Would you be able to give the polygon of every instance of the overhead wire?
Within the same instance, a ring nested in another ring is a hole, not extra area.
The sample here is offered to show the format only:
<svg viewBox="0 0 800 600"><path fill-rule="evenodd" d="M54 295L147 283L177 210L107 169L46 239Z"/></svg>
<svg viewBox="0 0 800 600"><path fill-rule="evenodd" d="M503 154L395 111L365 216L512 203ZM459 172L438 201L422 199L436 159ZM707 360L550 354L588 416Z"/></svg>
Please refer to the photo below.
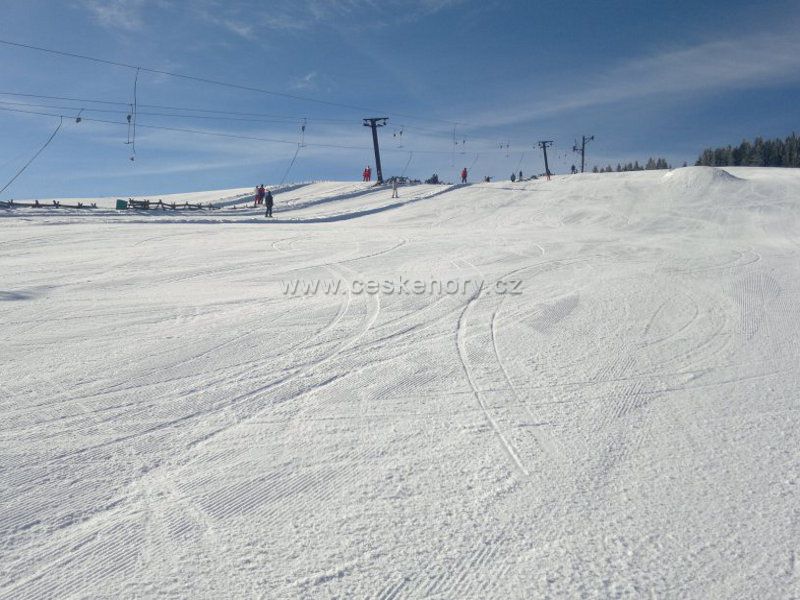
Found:
<svg viewBox="0 0 800 600"><path fill-rule="evenodd" d="M138 103L140 107L170 110L176 110L239 116L265 117L280 120L295 121L309 117L281 115L275 115L264 113L255 113L180 106ZM97 104L121 106L129 106L130 102L125 102L96 99L79 98L68 96L56 96L16 92L0 91L0 96L7 96L31 98L49 100L60 100L85 104ZM350 123L357 119L343 119L314 118L315 121Z"/></svg>
<svg viewBox="0 0 800 600"><path fill-rule="evenodd" d="M61 129L63 125L63 116L60 116L59 124L42 147L29 159L5 185L0 191L0 195L27 169L50 144Z"/></svg>
<svg viewBox="0 0 800 600"><path fill-rule="evenodd" d="M329 118L323 117L276 115L268 113L256 113L205 108L156 104L148 104L139 102L137 107L147 109L156 109L196 113L208 113L201 115L196 115L154 112L138 110L138 115L171 117L192 119L239 121L243 122L286 123L294 123L303 119L317 123L344 124L353 124L357 119ZM117 113L118 111L108 108L85 108L85 104L99 104L108 106L131 107L131 102L112 101L103 99L80 98L68 96L59 96L14 92L0 91L0 96L7 96L45 100L60 100L79 103L89 112ZM425 133L444 138L450 138L453 131L415 126L403 125L400 129ZM31 104L0 99L0 103L21 105L36 106L61 110L69 110L77 107L57 105ZM470 140L491 143L497 142L492 138L481 136L469 135ZM526 145L520 141L519 145ZM209 115L222 115L217 117Z"/></svg>
<svg viewBox="0 0 800 600"><path fill-rule="evenodd" d="M289 124L290 121L282 119L265 119L208 115L196 115L175 113L155 112L137 110L137 114L141 116L154 116L190 119L217 120L259 123L276 123ZM0 105L25 106L29 107L59 110L70 110L75 109L78 107L60 105L42 104L34 104L26 102L11 102L4 100L0 100ZM115 109L93 108L80 107L85 112L111 114L120 114L121 110ZM132 104L125 104L124 106L132 107ZM138 104L138 107L147 106L143 104ZM355 122L352 120L347 122Z"/></svg>
<svg viewBox="0 0 800 600"><path fill-rule="evenodd" d="M129 139L133 153L131 160L136 156L136 125L143 128L211 136L285 144L296 143L287 140L184 128L142 124L137 122L138 115L172 118L240 121L245 122L272 122L281 123L289 121L292 117L201 108L172 106L152 104L139 104L137 89L140 71L207 84L260 93L302 101L362 111L373 110L365 107L276 91L263 88L232 83L205 77L183 74L155 68L138 66L113 60L0 39L0 44L135 70L133 103L129 104L99 99L91 99L0 91L0 95L96 104L111 106L130 106L131 111L128 115ZM433 154L451 154L451 161L454 166L456 149L460 146L460 153L465 155L467 138L475 140L489 140L476 136L465 136L459 145L456 136L457 128L463 124L452 120L390 112L394 116L420 121L445 123L452 126L452 145L449 152L442 150L412 150L403 172L407 169L415 152ZM80 116L85 112L97 112L114 113L118 111L81 106L76 121L82 120L115 125L126 124L115 121ZM20 110L0 106L0 110L46 116L60 117L62 123L65 115L33 110ZM367 150L366 146L312 143L315 147L361 150ZM139 111L139 106L166 110L199 113L205 114L186 114ZM437 136L449 135L444 131L412 126L407 129L421 131ZM32 105L37 109L76 110L80 107L71 107ZM350 123L350 119L321 118L314 121L332 123ZM301 148L305 146L301 138L287 172L291 169ZM399 151L410 152L399 145L397 149L385 148L386 152ZM21 105L25 104L0 101L0 104ZM478 161L479 152L472 164ZM505 149L508 157L508 141Z"/></svg>
<svg viewBox="0 0 800 600"><path fill-rule="evenodd" d="M408 159L401 173L400 177L404 177L411 162L414 154L414 152L410 150Z"/></svg>
<svg viewBox="0 0 800 600"><path fill-rule="evenodd" d="M144 124L140 123L136 126L144 129L159 130L217 137L284 144L297 145L296 141L211 131ZM372 150L369 146L361 146L307 142L303 145L321 148L358 150ZM60 117L73 118L69 115L56 113L8 108L0 106L0 111L51 117ZM82 117L83 121L122 126L126 125L125 122ZM440 154L450 154L450 150L432 150L414 149L413 153ZM408 152L409 150L388 147L383 149L382 152Z"/></svg>
<svg viewBox="0 0 800 600"><path fill-rule="evenodd" d="M108 65L140 71L207 84L281 97L301 101L361 111L376 112L374 108L324 100L308 96L304 96L223 81L210 78L190 75L149 67L144 67L97 57L11 41L0 39L0 44L46 53ZM455 123L451 120L432 117L423 117L391 111L387 111L394 115L415 120L434 122Z"/></svg>
<svg viewBox="0 0 800 600"><path fill-rule="evenodd" d="M129 128L129 139L127 143L131 144L132 148L132 155L130 158L131 162L135 160L136 152L136 129L138 102L138 94L137 89L140 70L137 68L134 82L133 93L132 114L129 114L127 118L130 124L132 117L132 139L131 137Z"/></svg>
<svg viewBox="0 0 800 600"><path fill-rule="evenodd" d="M138 113L138 82L140 70L141 69L137 68L136 73L134 84L134 97L133 138L133 142L132 146L133 154L132 161L135 157L136 153L136 125Z"/></svg>
<svg viewBox="0 0 800 600"><path fill-rule="evenodd" d="M300 137L297 147L293 156L281 180L279 185L283 185L287 178L291 170L294 165L300 151L300 150L304 145L305 134L307 122L303 122L301 126Z"/></svg>
<svg viewBox="0 0 800 600"><path fill-rule="evenodd" d="M114 60L29 44L0 39L0 44L9 46L112 66L144 72L201 83L264 94L323 105L362 111L374 111L375 109L342 102L335 102L309 96L294 94L218 80L213 78L191 75L150 67L145 67ZM436 122L454 126L453 137L455 147L455 127L465 126L469 129L486 129L479 125L475 126L470 124L454 120L388 111L377 111L387 113L393 116L419 121ZM186 107L171 107L160 105L140 105L147 108L155 108L234 115L238 114L231 111L219 111L211 109L197 109ZM315 119L316 122L349 123L350 119ZM444 131L428 129L428 133L441 136L447 135ZM241 116L259 116L274 117L271 115L262 115L254 113L237 113ZM83 101L79 99L52 96L51 99L63 99L71 101ZM469 136L473 140L489 140L489 138ZM97 103L118 104L108 101L97 101ZM462 144L461 154L465 152L465 140ZM287 117L287 120L296 121L297 117ZM455 148L454 146L452 160L455 164ZM422 131L423 127L415 129Z"/></svg>
<svg viewBox="0 0 800 600"><path fill-rule="evenodd" d="M253 122L295 123L299 120L305 119L317 123L346 124L354 123L357 119L302 116L278 115L267 113L257 113L194 107L143 103L139 102L137 107L147 109L156 109L197 113L205 113L209 115L225 115L218 120ZM88 104L96 104L131 108L131 102L112 101L105 99L94 99L69 96L60 96L4 91L0 91L0 96L8 96L41 100L59 100L80 103L82 107ZM400 130L408 130L426 133L435 136L451 138L453 131L403 124ZM192 118L213 120L215 117L203 115L181 115L170 113L162 113L143 111L139 110L137 114L151 116L174 116L180 118ZM470 140L496 144L496 139L488 137L475 135L469 135ZM111 109L91 108L84 108L88 111L112 113L117 112ZM63 109L71 109L76 107L52 106L46 108ZM1 99L0 102L7 104L24 104ZM523 146L526 144L518 140L518 144ZM253 119L247 118L232 118L235 117L254 117ZM453 144L457 145L454 135Z"/></svg>

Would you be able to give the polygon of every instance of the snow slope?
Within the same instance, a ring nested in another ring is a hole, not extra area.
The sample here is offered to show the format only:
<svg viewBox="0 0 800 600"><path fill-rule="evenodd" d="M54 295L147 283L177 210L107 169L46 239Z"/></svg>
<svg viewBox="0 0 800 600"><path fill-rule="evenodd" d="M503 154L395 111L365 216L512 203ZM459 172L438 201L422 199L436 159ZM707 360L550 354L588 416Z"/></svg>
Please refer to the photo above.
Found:
<svg viewBox="0 0 800 600"><path fill-rule="evenodd" d="M249 190L205 193L225 206L216 212L170 214L30 209L0 210L0 598L509 598L578 597L797 598L800 353L800 172L795 170L687 168L669 172L582 175L543 181L401 188L401 199L358 183L314 183L276 193L276 219L266 222L260 209L233 208ZM358 293L349 284L398 279L464 283L459 293ZM341 294L284 295L285 282L319 280L345 282ZM518 280L522 294L501 294Z"/></svg>
<svg viewBox="0 0 800 600"><path fill-rule="evenodd" d="M254 192L247 188L135 198L139 200L150 200L154 209L115 211L116 197L90 198L62 198L53 200L72 206L80 202L87 206L94 204L96 209L72 209L55 207L52 200L40 201L43 206L36 208L19 206L20 203L32 203L33 199L19 200L13 209L0 209L0 217L36 217L39 223L82 223L88 218L101 219L114 223L151 222L209 223L264 222L264 206L254 206ZM269 187L275 199L275 222L326 221L356 218L447 192L454 186L417 184L405 187L403 197L396 200L391 198L391 188L377 187L374 183L332 182L315 182ZM155 204L160 200L167 204L174 203L179 207L185 203L202 205L202 210L182 210L158 209Z"/></svg>

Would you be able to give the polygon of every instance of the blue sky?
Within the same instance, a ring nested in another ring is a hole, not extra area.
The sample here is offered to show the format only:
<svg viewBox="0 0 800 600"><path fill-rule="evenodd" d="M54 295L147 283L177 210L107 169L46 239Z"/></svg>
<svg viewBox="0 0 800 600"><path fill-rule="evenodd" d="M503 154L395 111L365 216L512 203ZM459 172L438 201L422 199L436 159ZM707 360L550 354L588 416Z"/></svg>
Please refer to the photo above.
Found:
<svg viewBox="0 0 800 600"><path fill-rule="evenodd" d="M304 141L287 179L356 179L365 165L374 163L369 131L360 125L362 116L389 116L389 125L380 132L385 176L402 173L423 178L434 172L452 180L463 166L472 166L472 175L503 178L519 168L527 173L543 171L540 152L532 148L538 139L555 139L552 155L555 170L563 172L578 158L570 152L574 140L584 133L597 136L589 148L589 165L665 156L675 164L693 160L704 146L734 143L753 136L782 137L797 129L800 91L800 5L794 1L618 2L423 0L279 0L270 2L210 0L5 0L0 39L98 57L112 61L239 84L322 101L314 102L205 84L149 72L139 73L136 160L132 162L125 119L133 98L134 70L33 51L0 44L0 155L0 188L38 150L59 123L59 118L29 112L74 115L83 107L83 122L67 119L55 140L2 196L15 198L153 194L276 183L283 178L295 152L303 117L308 120ZM261 139L255 140L146 128L150 125ZM80 98L78 102L9 95L10 93ZM189 111L184 108L247 114L251 116Z"/></svg>

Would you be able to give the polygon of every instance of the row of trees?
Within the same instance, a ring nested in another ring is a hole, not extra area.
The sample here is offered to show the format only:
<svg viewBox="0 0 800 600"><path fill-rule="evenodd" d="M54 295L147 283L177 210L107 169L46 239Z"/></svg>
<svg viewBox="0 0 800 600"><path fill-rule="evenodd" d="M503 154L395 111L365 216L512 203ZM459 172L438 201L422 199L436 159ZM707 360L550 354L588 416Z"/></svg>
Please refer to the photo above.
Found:
<svg viewBox="0 0 800 600"><path fill-rule="evenodd" d="M618 163L615 170L611 165L598 168L596 165L593 169L593 173L618 172L652 170L669 169L673 168L668 163L665 158L654 158L650 157L644 166L640 165L638 161L631 163L624 164Z"/></svg>
<svg viewBox="0 0 800 600"><path fill-rule="evenodd" d="M741 166L800 167L800 137L794 133L785 139L765 140L759 137L752 142L745 140L737 147L728 146L723 148L707 149L703 151L696 163L697 166Z"/></svg>

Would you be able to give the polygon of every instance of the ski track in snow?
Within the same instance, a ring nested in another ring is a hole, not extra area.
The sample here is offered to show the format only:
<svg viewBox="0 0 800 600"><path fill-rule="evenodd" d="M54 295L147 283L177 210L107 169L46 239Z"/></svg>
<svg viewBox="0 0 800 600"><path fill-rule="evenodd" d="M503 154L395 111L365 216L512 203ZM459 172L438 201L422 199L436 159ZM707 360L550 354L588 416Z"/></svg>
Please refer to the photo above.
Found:
<svg viewBox="0 0 800 600"><path fill-rule="evenodd" d="M388 188L350 182L314 182L276 188L275 220L266 221L249 188L175 195L165 201L216 203L220 210L177 213L112 210L114 198L97 199L97 211L0 209L0 468L0 597L342 598L736 597L797 596L799 380L800 173L792 170L690 168L673 171L555 177L552 181L403 187L396 201ZM457 294L356 294L352 283L401 279L484 282ZM342 282L338 294L285 295L285 282L316 279ZM497 282L522 280L520 295L497 294Z"/></svg>

